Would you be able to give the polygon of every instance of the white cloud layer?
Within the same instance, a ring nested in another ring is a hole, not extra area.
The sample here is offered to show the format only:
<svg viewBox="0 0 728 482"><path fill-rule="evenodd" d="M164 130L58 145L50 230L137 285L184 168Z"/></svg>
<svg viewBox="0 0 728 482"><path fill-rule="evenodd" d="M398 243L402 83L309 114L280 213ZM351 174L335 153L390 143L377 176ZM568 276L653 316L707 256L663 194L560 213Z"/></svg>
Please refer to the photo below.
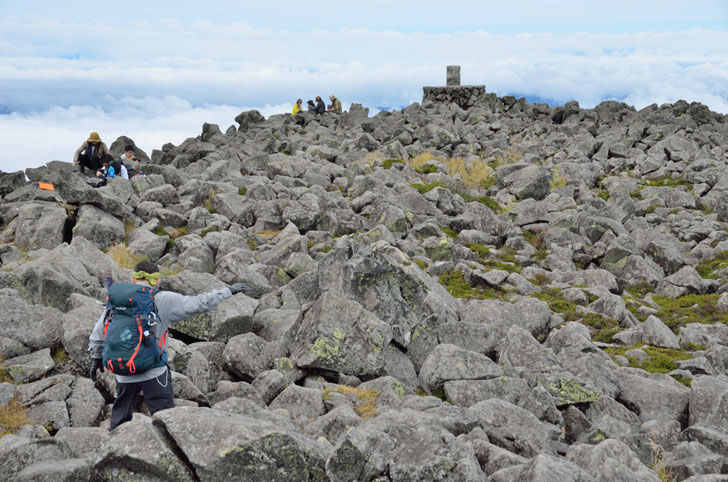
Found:
<svg viewBox="0 0 728 482"><path fill-rule="evenodd" d="M346 106L355 101L371 107L398 108L422 99L422 85L443 85L446 64L461 64L463 83L486 84L487 91L503 95L524 95L559 104L576 99L586 108L612 98L641 108L652 103L674 102L679 99L702 102L717 112L728 113L728 32L698 29L679 32L611 34L587 33L505 35L478 31L440 33L377 31L364 28L328 29L323 15L320 30L276 30L267 26L255 28L243 23L215 24L209 21L149 20L96 20L86 21L0 17L0 169L7 171L67 157L92 129L110 141L123 134L133 138L146 151L199 134L202 122L218 123L223 131L246 106L264 106L262 113L288 112L295 99L336 94Z"/></svg>

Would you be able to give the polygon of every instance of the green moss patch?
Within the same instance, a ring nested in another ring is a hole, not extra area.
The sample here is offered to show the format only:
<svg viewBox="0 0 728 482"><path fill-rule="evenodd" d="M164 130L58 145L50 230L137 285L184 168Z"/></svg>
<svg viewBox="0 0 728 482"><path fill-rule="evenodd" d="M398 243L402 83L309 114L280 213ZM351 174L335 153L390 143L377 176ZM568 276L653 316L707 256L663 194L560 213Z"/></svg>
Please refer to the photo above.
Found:
<svg viewBox="0 0 728 482"><path fill-rule="evenodd" d="M437 172L437 167L431 164L427 164L420 167L416 169L416 172L424 174L434 173Z"/></svg>
<svg viewBox="0 0 728 482"><path fill-rule="evenodd" d="M435 182L428 184L424 185L419 183L412 184L411 187L417 190L420 194L424 194L438 187L447 188L443 183L439 182Z"/></svg>
<svg viewBox="0 0 728 482"><path fill-rule="evenodd" d="M567 312L562 315L565 321L578 321L585 325L590 329L590 333L593 341L608 343L613 342L613 336L621 330L617 321L602 314L589 312L582 312L574 310L574 311Z"/></svg>
<svg viewBox="0 0 728 482"><path fill-rule="evenodd" d="M395 163L401 164L405 164L400 160L392 159L383 160L381 164L384 169L391 169Z"/></svg>
<svg viewBox="0 0 728 482"><path fill-rule="evenodd" d="M447 236L453 240L457 238L459 233L453 229L449 227L440 227L441 231Z"/></svg>
<svg viewBox="0 0 728 482"><path fill-rule="evenodd" d="M535 294L534 297L542 301L546 302L551 310L557 313L563 314L565 313L576 312L576 304L569 301L564 298L560 289L549 289Z"/></svg>
<svg viewBox="0 0 728 482"><path fill-rule="evenodd" d="M631 347L617 346L609 347L603 350L613 358L619 355L624 356L629 362L631 367L640 368L651 373L668 373L678 368L676 361L688 360L694 357L684 350L679 350L640 345L636 345ZM647 355L643 360L627 355L626 352L633 349L639 349L645 352Z"/></svg>
<svg viewBox="0 0 728 482"><path fill-rule="evenodd" d="M501 208L499 204L489 196L480 196L476 197L468 195L463 193L461 196L467 202L478 202L482 204L490 209L497 214L501 213Z"/></svg>
<svg viewBox="0 0 728 482"><path fill-rule="evenodd" d="M476 287L471 285L465 280L462 272L455 269L447 271L440 276L439 283L453 296L457 298L495 299L499 298L494 289L480 286Z"/></svg>
<svg viewBox="0 0 728 482"><path fill-rule="evenodd" d="M728 313L721 313L716 307L717 302L720 295L716 294L699 295L695 294L691 294L676 298L669 298L658 296L653 296L652 299L660 308L656 316L662 320L674 333L678 334L681 327L691 323L701 323L708 324L721 323L728 324ZM644 315L640 315L642 319L646 318Z"/></svg>
<svg viewBox="0 0 728 482"><path fill-rule="evenodd" d="M712 259L703 261L695 267L696 269L701 276L704 278L716 279L715 271L728 267L728 251L722 251L717 256Z"/></svg>

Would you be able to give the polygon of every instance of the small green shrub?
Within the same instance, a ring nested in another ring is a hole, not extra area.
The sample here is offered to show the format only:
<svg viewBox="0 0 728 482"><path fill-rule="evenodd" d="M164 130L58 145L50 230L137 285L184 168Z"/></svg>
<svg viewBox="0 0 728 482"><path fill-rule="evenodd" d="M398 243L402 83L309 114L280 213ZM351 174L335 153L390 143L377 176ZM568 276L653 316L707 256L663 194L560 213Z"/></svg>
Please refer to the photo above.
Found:
<svg viewBox="0 0 728 482"><path fill-rule="evenodd" d="M238 189L238 194L242 196L246 195L247 191L247 189L246 187L242 187Z"/></svg>

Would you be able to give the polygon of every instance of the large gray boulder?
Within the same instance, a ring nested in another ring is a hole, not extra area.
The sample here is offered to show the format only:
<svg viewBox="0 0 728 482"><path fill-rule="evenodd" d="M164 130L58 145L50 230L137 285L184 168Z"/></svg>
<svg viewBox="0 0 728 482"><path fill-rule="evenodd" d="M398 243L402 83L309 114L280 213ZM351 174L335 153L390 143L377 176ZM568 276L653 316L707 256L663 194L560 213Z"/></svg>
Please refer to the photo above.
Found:
<svg viewBox="0 0 728 482"><path fill-rule="evenodd" d="M213 310L191 316L184 321L173 325L173 329L199 340L225 342L234 336L251 331L253 320L253 315L259 301L240 293L225 300ZM165 289L189 296L194 296L216 289L224 288L228 286L210 274L184 271L182 273L164 278L160 286Z"/></svg>
<svg viewBox="0 0 728 482"><path fill-rule="evenodd" d="M503 373L502 369L494 362L487 357L479 353L466 350L453 345L441 344L432 351L421 367L419 377L422 387L429 393L442 389L444 383L453 380L480 380L500 377Z"/></svg>
<svg viewBox="0 0 728 482"><path fill-rule="evenodd" d="M61 324L63 313L54 308L38 305L28 305L20 296L16 290L0 290L0 305L4 308L0 309L0 336L20 343L30 350L39 350L45 348L54 348L60 344L62 331Z"/></svg>
<svg viewBox="0 0 728 482"><path fill-rule="evenodd" d="M34 201L36 202L25 203L20 206L15 223L15 244L20 247L31 249L45 248L52 249L64 242L64 230L68 218L66 210L58 204Z"/></svg>
<svg viewBox="0 0 728 482"><path fill-rule="evenodd" d="M485 431L490 441L501 447L524 457L531 458L539 454L548 454L555 455L556 427L541 423L531 412L503 400L497 399L488 399L475 404L468 408L466 412L476 418L479 426Z"/></svg>
<svg viewBox="0 0 728 482"><path fill-rule="evenodd" d="M383 350L392 339L392 327L354 301L330 294L319 299L304 316L302 321L295 331L291 345L291 357L299 367L321 368L356 376L377 376L383 373L385 359Z"/></svg>
<svg viewBox="0 0 728 482"><path fill-rule="evenodd" d="M341 296L355 301L382 321L391 326L393 340L407 348L413 340L418 325L431 320L434 326L457 319L457 301L438 283L416 267L407 266L371 247L349 240L341 243L318 264L318 280L321 293L327 296ZM425 352L419 361L413 360L415 366L419 366L426 356Z"/></svg>
<svg viewBox="0 0 728 482"><path fill-rule="evenodd" d="M685 426L688 412L691 390L670 377L666 375L649 377L647 373L638 370L622 368L615 379L619 389L618 398L637 413L642 421L656 420L664 422L676 420Z"/></svg>
<svg viewBox="0 0 728 482"><path fill-rule="evenodd" d="M150 422L143 420L132 420L117 427L106 441L94 451L92 456L93 466L93 480L150 480L175 481L195 481L196 477L189 467L179 459L168 442Z"/></svg>
<svg viewBox="0 0 728 482"><path fill-rule="evenodd" d="M59 462L71 457L67 443L48 437L38 440L32 440L26 437L9 434L0 438L0 472L5 480L13 480L26 468L36 463L47 462Z"/></svg>
<svg viewBox="0 0 728 482"><path fill-rule="evenodd" d="M531 198L538 200L544 199L550 192L550 184L551 176L548 170L532 165L518 170L506 176L501 180L508 190L520 200Z"/></svg>
<svg viewBox="0 0 728 482"><path fill-rule="evenodd" d="M153 418L170 436L192 466L200 481L215 481L233 478L240 480L265 480L273 482L306 481L328 481L323 467L330 450L324 445L306 438L298 433L279 429L272 422L203 408L179 407L156 413Z"/></svg>
<svg viewBox="0 0 728 482"><path fill-rule="evenodd" d="M0 286L18 289L21 296L35 303L53 307L65 312L73 308L71 301L71 294L78 293L93 297L101 293L102 281L91 275L79 259L76 250L64 243L53 250L45 253L39 257L23 264L14 271L6 273L0 273Z"/></svg>
<svg viewBox="0 0 728 482"><path fill-rule="evenodd" d="M123 222L115 217L92 205L82 205L78 211L75 225L72 230L73 236L82 236L99 248L103 249L123 240L125 236L125 227Z"/></svg>
<svg viewBox="0 0 728 482"><path fill-rule="evenodd" d="M460 441L441 426L436 416L428 415L409 409L388 411L353 428L342 438L326 463L326 472L330 480L347 481L366 481L381 480L386 476L393 481L442 480L481 481L485 478L471 446Z"/></svg>

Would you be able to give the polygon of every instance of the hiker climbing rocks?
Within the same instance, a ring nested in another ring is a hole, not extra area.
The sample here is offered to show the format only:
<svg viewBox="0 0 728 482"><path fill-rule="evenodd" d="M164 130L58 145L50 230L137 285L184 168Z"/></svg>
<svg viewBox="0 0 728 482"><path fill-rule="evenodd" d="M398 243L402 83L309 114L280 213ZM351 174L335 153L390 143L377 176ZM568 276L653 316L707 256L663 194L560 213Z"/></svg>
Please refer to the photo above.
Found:
<svg viewBox="0 0 728 482"><path fill-rule="evenodd" d="M251 291L246 283L236 283L231 286L195 296L187 296L167 291L157 291L161 277L157 265L148 261L142 261L133 268L132 283L107 283L107 308L96 324L90 336L88 349L91 357L90 378L95 381L97 371L106 369L116 375L117 391L111 414L110 430L132 419L139 392L143 391L146 404L151 414L175 406L171 374L167 364L166 342L169 324L182 321L193 315L213 310L224 300L237 293Z"/></svg>
<svg viewBox="0 0 728 482"><path fill-rule="evenodd" d="M101 167L101 158L108 153L108 148L101 140L100 135L96 132L91 132L88 139L82 143L80 147L74 152L73 165L79 172L84 173L86 168L96 173Z"/></svg>
<svg viewBox="0 0 728 482"><path fill-rule="evenodd" d="M329 97L332 102L332 104L328 106L328 111L334 113L342 113L342 106L340 101L339 101L333 94Z"/></svg>

